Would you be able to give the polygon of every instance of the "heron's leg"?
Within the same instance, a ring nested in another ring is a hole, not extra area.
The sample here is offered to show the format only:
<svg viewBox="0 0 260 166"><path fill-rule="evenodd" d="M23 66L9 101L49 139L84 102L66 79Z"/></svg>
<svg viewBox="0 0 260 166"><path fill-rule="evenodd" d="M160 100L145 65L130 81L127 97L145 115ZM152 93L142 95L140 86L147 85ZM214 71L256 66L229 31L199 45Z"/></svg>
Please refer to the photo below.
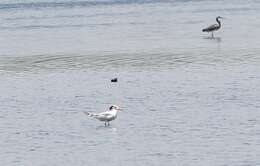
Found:
<svg viewBox="0 0 260 166"><path fill-rule="evenodd" d="M212 30L212 38L214 38L214 35Z"/></svg>
<svg viewBox="0 0 260 166"><path fill-rule="evenodd" d="M109 121L108 122L108 126L110 126Z"/></svg>
<svg viewBox="0 0 260 166"><path fill-rule="evenodd" d="M105 126L107 126L106 121L105 122Z"/></svg>

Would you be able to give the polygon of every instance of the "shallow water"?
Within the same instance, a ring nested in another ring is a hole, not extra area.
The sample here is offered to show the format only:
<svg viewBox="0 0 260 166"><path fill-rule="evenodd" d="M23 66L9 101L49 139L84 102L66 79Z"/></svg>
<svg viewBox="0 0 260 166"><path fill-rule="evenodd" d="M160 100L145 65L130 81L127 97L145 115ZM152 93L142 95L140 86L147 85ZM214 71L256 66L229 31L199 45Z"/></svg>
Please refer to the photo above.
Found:
<svg viewBox="0 0 260 166"><path fill-rule="evenodd" d="M59 1L45 0L40 2L11 0L0 1L0 43L0 104L0 165L131 165L135 166L154 165L195 165L199 166L204 165L260 165L260 93L260 65L258 37L260 21L258 21L260 5L259 1L84 1ZM124 111L120 112L117 119L107 128L102 123L85 116L82 111L98 112L106 110L111 104L117 104L123 107ZM214 39L200 31L204 26L214 23L214 18L218 15L225 17L222 29L216 33ZM112 77L118 77L118 83L109 82Z"/></svg>

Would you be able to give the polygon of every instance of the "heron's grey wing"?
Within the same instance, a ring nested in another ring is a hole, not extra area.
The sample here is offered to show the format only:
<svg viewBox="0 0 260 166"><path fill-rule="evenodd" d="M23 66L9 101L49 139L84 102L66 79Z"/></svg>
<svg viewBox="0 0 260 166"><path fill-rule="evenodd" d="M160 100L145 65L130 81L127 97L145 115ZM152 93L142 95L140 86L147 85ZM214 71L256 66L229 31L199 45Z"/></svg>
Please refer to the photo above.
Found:
<svg viewBox="0 0 260 166"><path fill-rule="evenodd" d="M216 30L216 29L220 27L216 24L215 24L213 25L212 25L202 30L204 32L208 32Z"/></svg>

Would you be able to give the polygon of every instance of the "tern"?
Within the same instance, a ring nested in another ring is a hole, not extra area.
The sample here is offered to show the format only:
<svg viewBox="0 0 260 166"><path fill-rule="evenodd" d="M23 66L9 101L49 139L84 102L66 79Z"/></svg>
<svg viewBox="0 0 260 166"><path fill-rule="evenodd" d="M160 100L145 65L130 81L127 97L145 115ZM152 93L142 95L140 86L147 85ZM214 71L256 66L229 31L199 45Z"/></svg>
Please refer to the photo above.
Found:
<svg viewBox="0 0 260 166"><path fill-rule="evenodd" d="M99 113L96 113L84 112L87 116L96 118L97 119L100 121L105 122L105 126L110 125L109 122L116 119L117 117L117 115L118 111L122 111L122 110L119 106L115 105L111 105L113 106L110 106L108 111L103 112Z"/></svg>
<svg viewBox="0 0 260 166"><path fill-rule="evenodd" d="M209 27L203 29L202 32L211 32L212 34L212 39L214 36L213 32L219 30L221 27L221 21L220 23L219 19L223 19L224 18L219 16L216 18L216 22L219 24L214 24L209 26Z"/></svg>

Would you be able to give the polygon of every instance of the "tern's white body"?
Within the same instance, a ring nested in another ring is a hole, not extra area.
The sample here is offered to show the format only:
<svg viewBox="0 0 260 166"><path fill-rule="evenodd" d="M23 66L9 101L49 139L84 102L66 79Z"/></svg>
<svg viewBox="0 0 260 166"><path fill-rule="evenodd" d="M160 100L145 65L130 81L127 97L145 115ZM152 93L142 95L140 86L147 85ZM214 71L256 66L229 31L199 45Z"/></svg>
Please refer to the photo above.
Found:
<svg viewBox="0 0 260 166"><path fill-rule="evenodd" d="M105 127L108 123L109 126L109 122L116 119L117 118L117 114L119 110L122 110L117 106L114 105L110 107L109 110L110 111L107 111L99 113L95 113L83 112L87 115L91 117L93 117L101 121L105 122Z"/></svg>

